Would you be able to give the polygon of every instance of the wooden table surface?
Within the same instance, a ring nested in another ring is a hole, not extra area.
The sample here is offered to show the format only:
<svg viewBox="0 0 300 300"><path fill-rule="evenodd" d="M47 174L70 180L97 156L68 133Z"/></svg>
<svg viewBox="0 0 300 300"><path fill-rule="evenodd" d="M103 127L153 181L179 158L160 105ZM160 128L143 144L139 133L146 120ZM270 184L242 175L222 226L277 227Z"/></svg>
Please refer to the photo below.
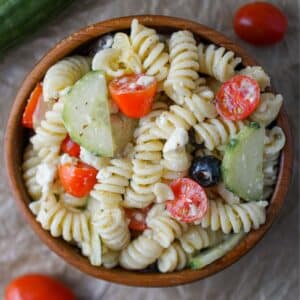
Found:
<svg viewBox="0 0 300 300"><path fill-rule="evenodd" d="M222 272L202 281L187 285L171 288L157 288L151 289L126 287L97 280L83 274L64 262L39 241L16 209L6 181L3 157L3 147L0 147L0 254L0 298L2 298L4 287L12 278L26 272L40 272L52 275L62 280L72 288L80 299L94 300L103 299L130 299L134 300L175 299L212 299L217 300L280 299L293 300L299 298L299 225L298 221L299 207L298 175L299 161L295 160L295 176L288 196L280 217L263 240L253 250L234 265ZM237 41L260 63L271 76L273 85L284 97L284 105L291 119L295 138L296 153L299 153L298 127L300 114L299 107L299 1L289 0L268 1L280 6L288 17L289 27L285 40L276 46L264 48L256 48L241 41L235 36L232 27L232 14L240 5L250 1L234 0L143 0L97 0L82 0L76 2L57 18L16 49L11 50L0 62L0 142L2 146L7 116L18 87L26 74L50 47L62 38L85 25L113 17L135 14L163 14L191 19L214 28Z"/></svg>

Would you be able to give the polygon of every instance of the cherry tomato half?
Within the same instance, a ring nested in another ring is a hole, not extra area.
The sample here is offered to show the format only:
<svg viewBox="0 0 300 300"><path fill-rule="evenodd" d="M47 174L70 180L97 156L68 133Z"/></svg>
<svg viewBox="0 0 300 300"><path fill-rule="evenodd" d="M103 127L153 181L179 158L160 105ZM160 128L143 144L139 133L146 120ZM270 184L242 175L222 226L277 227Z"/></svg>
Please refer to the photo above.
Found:
<svg viewBox="0 0 300 300"><path fill-rule="evenodd" d="M62 141L61 148L62 152L66 153L73 157L79 157L80 153L80 146L76 143L68 136Z"/></svg>
<svg viewBox="0 0 300 300"><path fill-rule="evenodd" d="M110 82L109 86L109 90L111 94L112 98L116 103L122 112L127 116L133 118L139 118L144 116L150 112L152 104L157 88L157 80L153 77L142 74L134 74L132 75L128 75L116 78Z"/></svg>
<svg viewBox="0 0 300 300"><path fill-rule="evenodd" d="M234 29L238 36L248 42L258 46L270 45L278 42L282 40L287 29L288 24L287 19L280 9L273 5L269 3L263 2L253 2L245 5L239 8L235 15L234 20Z"/></svg>
<svg viewBox="0 0 300 300"><path fill-rule="evenodd" d="M33 115L35 110L42 95L42 86L39 82L35 87L31 94L29 98L22 117L22 125L25 127L33 129Z"/></svg>
<svg viewBox="0 0 300 300"><path fill-rule="evenodd" d="M199 184L192 180L188 178L179 178L171 183L170 187L172 188L175 198L174 200L168 200L166 203L166 208L172 216L180 221L187 223L198 221L204 216L208 208L208 200L205 192L203 188Z"/></svg>
<svg viewBox="0 0 300 300"><path fill-rule="evenodd" d="M146 223L146 219L148 212L150 209L150 207L147 207L142 209L134 208L125 208L125 214L128 219L129 219L129 223L128 227L133 230L140 231L142 231L146 229L147 227Z"/></svg>
<svg viewBox="0 0 300 300"><path fill-rule="evenodd" d="M232 120L239 120L247 118L256 108L260 101L260 89L258 83L253 79L247 76L243 75L236 75L222 85L216 95L216 106L219 113L225 118Z"/></svg>
<svg viewBox="0 0 300 300"><path fill-rule="evenodd" d="M5 300L62 300L74 300L75 298L74 294L68 288L63 285L58 281L48 276L43 275L39 274L28 274L19 277L15 279L6 287L5 296Z"/></svg>
<svg viewBox="0 0 300 300"><path fill-rule="evenodd" d="M73 164L67 163L63 164L58 167L60 181L65 190L70 194L76 197L83 197L87 195L91 190L96 183L96 178L98 171L94 168L88 165L81 162L79 162L75 165L71 165Z"/></svg>

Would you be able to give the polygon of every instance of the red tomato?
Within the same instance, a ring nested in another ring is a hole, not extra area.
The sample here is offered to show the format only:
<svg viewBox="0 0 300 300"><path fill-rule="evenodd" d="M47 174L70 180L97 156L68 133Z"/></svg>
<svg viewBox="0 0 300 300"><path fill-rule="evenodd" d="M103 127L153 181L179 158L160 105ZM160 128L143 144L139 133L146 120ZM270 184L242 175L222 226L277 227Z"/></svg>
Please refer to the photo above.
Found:
<svg viewBox="0 0 300 300"><path fill-rule="evenodd" d="M80 146L76 143L68 136L62 141L61 148L62 152L66 153L73 157L79 157L80 153Z"/></svg>
<svg viewBox="0 0 300 300"><path fill-rule="evenodd" d="M42 95L42 85L39 83L38 83L32 92L29 98L22 117L22 125L25 127L33 129L33 115L36 108L39 100Z"/></svg>
<svg viewBox="0 0 300 300"><path fill-rule="evenodd" d="M146 223L146 219L148 212L150 209L150 207L147 207L142 209L134 208L125 208L125 212L126 216L129 220L129 225L128 225L130 229L138 231L142 231L146 229L147 227Z"/></svg>
<svg viewBox="0 0 300 300"><path fill-rule="evenodd" d="M126 116L134 118L139 118L144 116L150 112L152 104L157 88L157 82L154 77L150 82L142 82L142 80L147 75L141 74L134 74L132 75L128 75L117 78L111 81L109 85L109 90L113 99L116 103L120 109Z"/></svg>
<svg viewBox="0 0 300 300"><path fill-rule="evenodd" d="M260 101L260 89L258 83L253 79L247 76L243 75L236 75L222 85L216 95L216 106L219 113L225 118L232 120L239 120L247 118L255 109L258 105Z"/></svg>
<svg viewBox="0 0 300 300"><path fill-rule="evenodd" d="M58 169L59 171L59 176L61 183L66 191L72 195L76 197L83 197L87 195L91 190L96 183L96 177L98 172L95 168L83 163L79 162L75 165L67 163L60 165Z"/></svg>
<svg viewBox="0 0 300 300"><path fill-rule="evenodd" d="M29 275L24 275L15 279L6 287L5 296L5 300L62 300L74 300L75 298L74 294L68 288L63 285L58 281L50 277L44 275L36 274L27 274Z"/></svg>
<svg viewBox="0 0 300 300"><path fill-rule="evenodd" d="M172 216L180 221L187 223L198 221L204 216L208 208L208 202L206 194L203 188L196 182L188 178L179 178L171 183L170 187L172 188L175 198L174 200L168 200L166 203L166 208Z"/></svg>
<svg viewBox="0 0 300 300"><path fill-rule="evenodd" d="M270 45L282 40L287 29L288 24L286 16L275 6L269 3L261 2L253 2L245 5L239 8L235 15L234 20L234 29L238 36L248 42L258 46Z"/></svg>

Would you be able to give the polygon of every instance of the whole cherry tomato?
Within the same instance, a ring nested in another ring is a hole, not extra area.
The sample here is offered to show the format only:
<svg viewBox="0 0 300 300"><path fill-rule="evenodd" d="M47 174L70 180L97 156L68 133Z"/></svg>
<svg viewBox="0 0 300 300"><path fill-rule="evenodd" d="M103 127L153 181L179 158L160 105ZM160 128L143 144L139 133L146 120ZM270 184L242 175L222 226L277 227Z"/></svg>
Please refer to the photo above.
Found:
<svg viewBox="0 0 300 300"><path fill-rule="evenodd" d="M76 164L67 163L59 165L58 169L59 173L59 177L62 185L67 192L72 195L76 197L83 197L87 195L91 190L96 183L96 178L98 171L93 167L83 163L79 162L75 165Z"/></svg>
<svg viewBox="0 0 300 300"><path fill-rule="evenodd" d="M166 203L166 208L173 217L182 222L189 223L199 221L205 214L208 208L208 200L205 192L203 188L196 182L188 178L179 178L171 183L170 187L173 191L175 198L174 200L168 200Z"/></svg>
<svg viewBox="0 0 300 300"><path fill-rule="evenodd" d="M10 282L5 291L5 300L68 300L75 300L75 297L71 290L66 287L56 280L48 276L39 274L28 274L19 277Z"/></svg>
<svg viewBox="0 0 300 300"><path fill-rule="evenodd" d="M71 139L68 135L63 141L61 145L61 148L62 152L66 153L73 157L79 157L80 153L80 146Z"/></svg>
<svg viewBox="0 0 300 300"><path fill-rule="evenodd" d="M258 46L270 45L278 42L282 40L287 29L288 24L287 19L280 9L273 5L269 3L263 2L253 2L245 5L239 8L234 17L234 29L238 36L248 42Z"/></svg>
<svg viewBox="0 0 300 300"><path fill-rule="evenodd" d="M144 116L150 112L152 104L157 88L157 82L154 77L143 74L131 74L133 75L128 75L117 78L111 81L109 85L109 90L113 99L116 103L121 111L127 116L133 118L139 118Z"/></svg>
<svg viewBox="0 0 300 300"><path fill-rule="evenodd" d="M222 85L216 95L216 107L220 115L221 115L225 118L232 120L239 120L247 118L256 108L260 101L260 89L258 83L253 79L247 76L243 75L236 75Z"/></svg>

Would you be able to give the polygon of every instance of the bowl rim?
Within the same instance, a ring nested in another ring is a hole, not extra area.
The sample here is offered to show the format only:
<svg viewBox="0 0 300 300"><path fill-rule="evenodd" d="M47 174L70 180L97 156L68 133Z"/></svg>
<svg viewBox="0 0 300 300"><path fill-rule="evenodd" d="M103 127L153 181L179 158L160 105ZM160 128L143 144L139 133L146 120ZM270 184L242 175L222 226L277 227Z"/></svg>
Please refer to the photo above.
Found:
<svg viewBox="0 0 300 300"><path fill-rule="evenodd" d="M168 28L174 31L185 29L192 31L198 37L233 51L237 55L241 57L244 65L253 65L258 64L243 49L222 34L208 27L190 20L168 16L152 15L138 15L110 19L84 27L59 42L45 54L26 77L21 86L14 100L8 120L5 135L5 160L8 179L15 201L23 215L39 238L54 252L79 270L94 277L116 283L133 286L156 287L166 287L190 283L212 275L231 265L243 256L258 243L272 224L279 213L284 202L288 189L292 173L293 149L292 136L287 114L283 108L281 108L277 121L286 134L286 143L282 152L278 177L274 193L267 211L266 223L258 229L247 234L237 246L220 259L200 270L193 270L187 269L180 271L163 274L159 273L130 271L120 268L110 269L92 266L87 258L83 256L69 244L61 239L52 237L49 232L43 229L35 219L27 204L30 200L21 177L20 158L16 158L16 139L23 110L28 96L36 83L41 79L48 68L57 61L70 53L86 42L90 41L109 32L129 29L132 18L137 18L141 23L154 28Z"/></svg>

